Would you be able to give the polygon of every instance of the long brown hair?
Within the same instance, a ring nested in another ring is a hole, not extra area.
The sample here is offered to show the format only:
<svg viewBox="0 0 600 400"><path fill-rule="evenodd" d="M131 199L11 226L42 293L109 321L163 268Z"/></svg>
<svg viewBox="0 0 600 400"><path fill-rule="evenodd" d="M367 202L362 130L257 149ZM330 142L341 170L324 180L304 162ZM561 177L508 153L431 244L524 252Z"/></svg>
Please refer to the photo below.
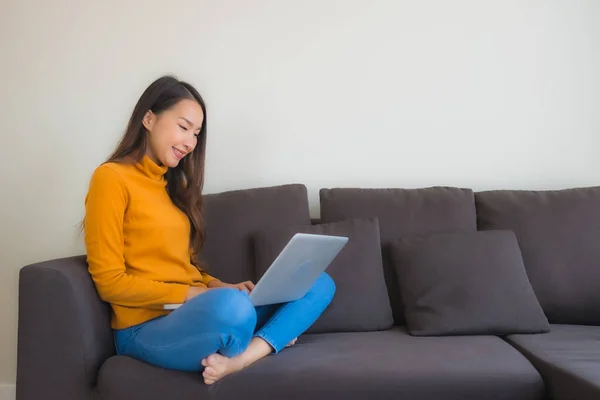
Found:
<svg viewBox="0 0 600 400"><path fill-rule="evenodd" d="M202 195L204 180L205 156L207 129L207 116L205 103L202 97L192 85L173 76L163 76L151 83L139 99L133 111L124 134L117 147L106 162L140 162L146 152L147 138L147 132L142 122L146 113L150 110L157 115L172 107L180 101L186 99L194 100L201 106L204 116L203 123L199 133L196 146L192 153L183 158L175 168L169 168L165 176L167 183L167 191L172 201L188 218L190 222L190 237L191 261L197 268L202 269L199 259L200 251L204 242L203 200Z"/></svg>

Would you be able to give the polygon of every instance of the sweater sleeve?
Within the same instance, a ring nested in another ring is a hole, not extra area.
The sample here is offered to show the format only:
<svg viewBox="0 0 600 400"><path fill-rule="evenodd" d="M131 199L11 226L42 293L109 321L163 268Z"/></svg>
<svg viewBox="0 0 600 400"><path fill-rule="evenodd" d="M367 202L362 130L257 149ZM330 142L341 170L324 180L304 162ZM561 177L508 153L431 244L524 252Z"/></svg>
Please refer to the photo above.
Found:
<svg viewBox="0 0 600 400"><path fill-rule="evenodd" d="M207 286L209 282L213 280L217 280L218 279L205 272L198 261L198 259L192 247L189 249L190 253L190 260L194 266L195 264L201 275L202 279L202 283Z"/></svg>
<svg viewBox="0 0 600 400"><path fill-rule="evenodd" d="M124 256L124 246L123 223L128 201L128 193L118 173L105 163L96 169L91 179L88 192L85 201L85 217L84 221L86 249L89 272L103 301L127 307L161 308L164 304L184 302L189 286L180 284L159 282L128 274L126 270Z"/></svg>
<svg viewBox="0 0 600 400"><path fill-rule="evenodd" d="M202 277L202 282L204 285L208 285L209 282L217 279L206 273L201 271Z"/></svg>

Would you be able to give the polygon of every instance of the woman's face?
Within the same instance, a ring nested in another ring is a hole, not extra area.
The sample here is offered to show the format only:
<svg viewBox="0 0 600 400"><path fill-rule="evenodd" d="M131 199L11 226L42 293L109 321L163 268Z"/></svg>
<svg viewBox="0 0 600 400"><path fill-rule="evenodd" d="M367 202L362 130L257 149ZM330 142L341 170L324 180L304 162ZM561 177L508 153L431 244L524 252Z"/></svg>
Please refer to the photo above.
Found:
<svg viewBox="0 0 600 400"><path fill-rule="evenodd" d="M198 135L203 123L204 115L201 107L196 101L188 99L184 99L175 104L173 107L158 114L148 111L143 120L143 124L148 132L148 144L146 147L146 153L155 163L173 168L177 166L181 159L193 151L197 144Z"/></svg>

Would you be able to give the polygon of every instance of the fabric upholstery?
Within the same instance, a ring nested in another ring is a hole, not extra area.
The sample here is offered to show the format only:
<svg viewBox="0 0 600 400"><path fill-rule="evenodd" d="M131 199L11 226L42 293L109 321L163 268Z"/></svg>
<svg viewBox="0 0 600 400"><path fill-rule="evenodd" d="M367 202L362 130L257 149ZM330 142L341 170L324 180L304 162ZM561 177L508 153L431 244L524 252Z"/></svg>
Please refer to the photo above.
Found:
<svg viewBox="0 0 600 400"><path fill-rule="evenodd" d="M121 400L161 400L166 399L189 400L205 400L212 399L209 393L210 387L203 382L202 373L191 373L159 368L126 356L112 356L102 367L99 374L97 392L100 399Z"/></svg>
<svg viewBox="0 0 600 400"><path fill-rule="evenodd" d="M281 399L292 400L369 399L476 400L486 399L503 400L543 400L544 384L539 374L521 354L501 339L491 336L469 337L418 338L410 336L402 327L386 331L353 333L317 334L301 336L296 345L274 356L268 356L240 372L230 375L208 387L203 383L201 374L191 374L157 368L123 356L112 357L101 369L98 391L105 399L149 400L169 398L197 400L227 400L241 398L248 400Z"/></svg>
<svg viewBox="0 0 600 400"><path fill-rule="evenodd" d="M502 335L514 333L540 333L549 331L549 324L534 293L524 268L520 251L514 233L510 231L486 231L482 232L464 232L437 234L401 239L392 244L392 259L396 270L408 328L411 334L420 336L439 335L468 335L479 334Z"/></svg>
<svg viewBox="0 0 600 400"><path fill-rule="evenodd" d="M218 382L210 391L214 399L226 399L243 398L247 400L279 399L296 400L364 399L477 400L485 399L504 400L543 400L544 386L539 375L527 360L503 340L496 337L467 337L419 338L410 336L401 327L389 331L350 333L320 334L301 336L296 346L285 350L276 356L264 359L249 368Z"/></svg>
<svg viewBox="0 0 600 400"><path fill-rule="evenodd" d="M16 393L18 399L35 399L39 398L55 400L87 398L95 385L98 371L103 362L114 353L113 337L110 327L110 310L107 304L100 300L92 280L87 271L87 264L84 256L78 256L45 261L23 267L19 273L18 339L17 388Z"/></svg>
<svg viewBox="0 0 600 400"><path fill-rule="evenodd" d="M508 342L525 355L541 374L547 384L548 392L553 400L595 400L600 399L600 326L564 325L552 324L550 333L539 335L512 335L507 338Z"/></svg>

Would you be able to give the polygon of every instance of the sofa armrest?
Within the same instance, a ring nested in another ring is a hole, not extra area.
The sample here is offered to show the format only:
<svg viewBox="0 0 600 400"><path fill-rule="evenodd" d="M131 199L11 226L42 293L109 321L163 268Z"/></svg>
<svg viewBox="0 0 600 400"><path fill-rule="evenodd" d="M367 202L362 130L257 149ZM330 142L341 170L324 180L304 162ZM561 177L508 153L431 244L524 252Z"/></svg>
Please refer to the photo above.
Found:
<svg viewBox="0 0 600 400"><path fill-rule="evenodd" d="M52 260L26 266L20 270L19 281L17 388L17 400L42 399L83 399L92 397L98 371L103 362L115 353L112 331L110 325L110 310L108 305L100 300L92 280L87 270L86 258L80 256Z"/></svg>

